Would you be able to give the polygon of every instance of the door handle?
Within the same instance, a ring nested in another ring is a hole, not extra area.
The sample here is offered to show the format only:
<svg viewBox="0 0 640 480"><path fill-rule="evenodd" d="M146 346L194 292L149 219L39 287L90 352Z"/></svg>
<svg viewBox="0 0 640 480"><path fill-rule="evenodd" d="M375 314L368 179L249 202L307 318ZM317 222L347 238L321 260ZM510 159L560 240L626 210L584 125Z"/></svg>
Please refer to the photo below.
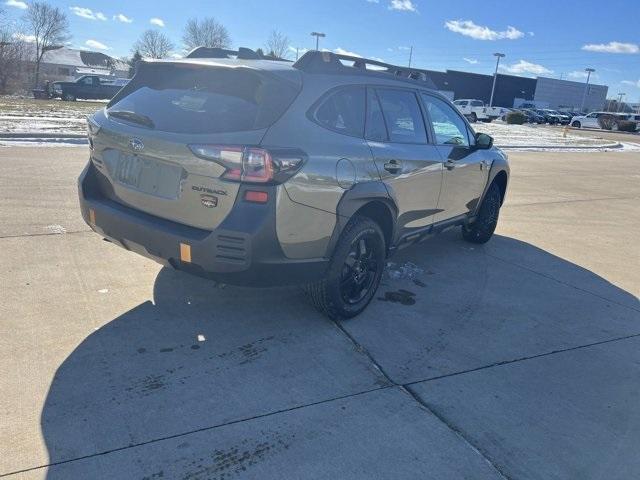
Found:
<svg viewBox="0 0 640 480"><path fill-rule="evenodd" d="M396 160L390 160L390 161L384 164L384 169L389 172L393 174L395 174L401 171L402 167L400 163Z"/></svg>
<svg viewBox="0 0 640 480"><path fill-rule="evenodd" d="M449 159L444 164L445 168L446 168L449 170L451 170L455 168L456 167L455 162Z"/></svg>

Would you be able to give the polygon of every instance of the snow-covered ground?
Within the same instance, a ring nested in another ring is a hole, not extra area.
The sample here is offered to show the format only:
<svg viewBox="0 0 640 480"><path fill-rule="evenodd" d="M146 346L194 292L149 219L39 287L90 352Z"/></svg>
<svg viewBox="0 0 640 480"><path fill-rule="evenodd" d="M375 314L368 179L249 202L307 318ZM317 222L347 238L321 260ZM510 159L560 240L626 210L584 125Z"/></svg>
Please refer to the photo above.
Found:
<svg viewBox="0 0 640 480"><path fill-rule="evenodd" d="M0 97L0 134L12 134L15 138L0 138L0 146L10 146L36 145L40 146L85 145L87 140L68 137L82 135L86 132L86 117L104 106L105 102L80 101L74 102L64 102L60 100L36 100L28 98ZM640 136L630 136L629 142L623 144L601 137L596 133L587 137L572 134L570 130L565 132L565 127L541 125L508 125L500 121L489 123L474 123L473 127L476 131L486 133L492 136L496 146L529 150L550 149L575 150L588 149L604 150L615 149L621 150L630 149L640 149ZM29 134L29 138L19 136L20 132Z"/></svg>

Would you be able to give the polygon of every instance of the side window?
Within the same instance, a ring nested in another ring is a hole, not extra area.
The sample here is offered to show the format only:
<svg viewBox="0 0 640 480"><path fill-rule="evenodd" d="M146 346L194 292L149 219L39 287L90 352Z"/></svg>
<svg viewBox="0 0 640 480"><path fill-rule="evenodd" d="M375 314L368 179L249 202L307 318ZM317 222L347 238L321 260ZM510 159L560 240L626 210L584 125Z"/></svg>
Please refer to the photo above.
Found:
<svg viewBox="0 0 640 480"><path fill-rule="evenodd" d="M472 101L471 104L472 106L477 107L482 107L484 105L483 102L479 101Z"/></svg>
<svg viewBox="0 0 640 480"><path fill-rule="evenodd" d="M426 109L435 134L436 144L441 145L469 146L469 139L467 126L463 119L445 102L438 98L425 94L421 94Z"/></svg>
<svg viewBox="0 0 640 480"><path fill-rule="evenodd" d="M325 99L317 109L314 116L317 122L328 129L347 135L362 137L364 132L365 110L365 91L364 87L346 87L331 94Z"/></svg>
<svg viewBox="0 0 640 480"><path fill-rule="evenodd" d="M86 77L82 79L81 82L84 85L91 85L92 83L92 78L90 77Z"/></svg>
<svg viewBox="0 0 640 480"><path fill-rule="evenodd" d="M377 91L388 132L390 142L407 143L427 143L426 132L421 111L416 97L414 93L410 91L390 89L378 89Z"/></svg>
<svg viewBox="0 0 640 480"><path fill-rule="evenodd" d="M367 114L365 130L365 138L369 140L382 142L387 141L387 132L380 104L375 90L368 88L367 91Z"/></svg>

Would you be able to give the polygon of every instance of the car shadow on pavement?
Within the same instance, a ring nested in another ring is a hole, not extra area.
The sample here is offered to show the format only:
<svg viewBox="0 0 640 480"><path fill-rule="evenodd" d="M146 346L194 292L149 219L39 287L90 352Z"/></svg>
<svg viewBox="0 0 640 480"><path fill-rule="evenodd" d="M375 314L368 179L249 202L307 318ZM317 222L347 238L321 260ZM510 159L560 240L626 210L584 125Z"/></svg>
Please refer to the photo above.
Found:
<svg viewBox="0 0 640 480"><path fill-rule="evenodd" d="M403 384L498 362L639 332L638 298L595 274L525 242L497 235L488 245L472 247L451 233L441 237L399 253L392 262L412 262L424 270L420 278L387 278L377 297L361 317L339 324L359 343L357 347L341 329L315 312L297 288L259 289L216 286L210 282L165 268L156 277L153 302L146 302L112 320L86 338L62 363L54 376L40 417L50 465L90 456L86 461L110 462L104 453L182 434L392 385L361 350L363 346L395 383ZM414 304L395 303L384 296L385 291L412 291ZM69 478L69 469L51 466L48 479ZM323 427L309 424L308 435ZM154 460L158 465L170 460L159 458Z"/></svg>

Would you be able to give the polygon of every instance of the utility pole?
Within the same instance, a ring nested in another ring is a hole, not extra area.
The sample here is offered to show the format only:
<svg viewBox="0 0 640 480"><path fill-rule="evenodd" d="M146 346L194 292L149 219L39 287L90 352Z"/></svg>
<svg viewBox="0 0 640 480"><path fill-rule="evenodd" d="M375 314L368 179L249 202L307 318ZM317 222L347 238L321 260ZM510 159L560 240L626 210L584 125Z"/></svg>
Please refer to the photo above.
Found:
<svg viewBox="0 0 640 480"><path fill-rule="evenodd" d="M296 47L296 61L298 60L299 56L299 49L300 48Z"/></svg>
<svg viewBox="0 0 640 480"><path fill-rule="evenodd" d="M587 73L587 79L585 85L585 87L582 100L581 107L580 111L583 112L584 110L584 106L587 94L590 77L591 73L595 72L595 69L591 68L586 68L585 70Z"/></svg>
<svg viewBox="0 0 640 480"><path fill-rule="evenodd" d="M497 57L496 65L492 87L489 107L493 107L493 101L496 84L498 70L500 59L501 58L505 57L506 55L502 53L494 53L493 55Z"/></svg>
<svg viewBox="0 0 640 480"><path fill-rule="evenodd" d="M326 34L321 32L312 32L311 35L316 37L316 46L315 51L319 50L319 38L322 37L322 38L326 37Z"/></svg>
<svg viewBox="0 0 640 480"><path fill-rule="evenodd" d="M410 46L409 60L408 65L409 69L411 66L412 60L412 56L413 46Z"/></svg>

